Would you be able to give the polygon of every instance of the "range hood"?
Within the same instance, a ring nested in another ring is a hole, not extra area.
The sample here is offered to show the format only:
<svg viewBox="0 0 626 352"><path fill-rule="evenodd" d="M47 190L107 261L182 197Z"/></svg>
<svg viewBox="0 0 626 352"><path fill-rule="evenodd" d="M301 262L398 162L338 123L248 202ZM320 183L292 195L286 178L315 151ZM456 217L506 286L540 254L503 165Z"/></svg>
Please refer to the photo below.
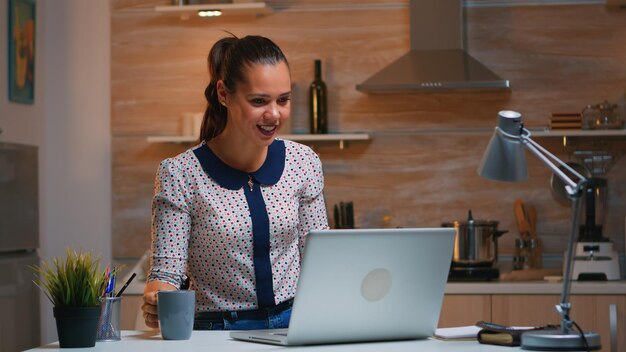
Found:
<svg viewBox="0 0 626 352"><path fill-rule="evenodd" d="M501 78L467 53L464 49L465 45L462 0L409 0L410 5L410 51L378 72L361 84L356 85L356 89L363 92L379 93L392 92L460 90L477 89L488 90L509 88L509 81Z"/></svg>

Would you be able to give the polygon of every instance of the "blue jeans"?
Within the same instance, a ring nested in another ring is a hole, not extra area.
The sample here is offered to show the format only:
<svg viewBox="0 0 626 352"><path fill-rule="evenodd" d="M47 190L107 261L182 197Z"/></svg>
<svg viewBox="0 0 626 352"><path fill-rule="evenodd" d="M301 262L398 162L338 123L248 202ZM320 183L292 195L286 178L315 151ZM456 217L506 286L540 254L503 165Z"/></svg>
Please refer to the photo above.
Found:
<svg viewBox="0 0 626 352"><path fill-rule="evenodd" d="M281 309L269 308L267 318L258 318L254 319L246 318L239 318L236 312L227 313L226 317L218 319L211 319L203 318L201 312L196 318L194 322L194 330L252 330L265 329L286 328L288 327L291 314L291 307Z"/></svg>

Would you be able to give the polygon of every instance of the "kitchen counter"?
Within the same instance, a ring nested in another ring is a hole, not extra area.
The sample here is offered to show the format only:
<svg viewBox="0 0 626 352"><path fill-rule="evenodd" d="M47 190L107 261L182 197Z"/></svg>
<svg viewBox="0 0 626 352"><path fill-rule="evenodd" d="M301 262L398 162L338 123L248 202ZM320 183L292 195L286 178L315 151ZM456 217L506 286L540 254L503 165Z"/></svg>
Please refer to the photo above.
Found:
<svg viewBox="0 0 626 352"><path fill-rule="evenodd" d="M496 281L492 282L451 282L446 285L445 294L524 294L535 295L546 294L561 294L562 288L562 282L534 281ZM602 281L572 282L571 290L571 294L582 294L615 295L626 294L626 281L620 280L618 281ZM129 285L124 294L127 295L142 295L145 283L141 282L136 282Z"/></svg>
<svg viewBox="0 0 626 352"><path fill-rule="evenodd" d="M447 284L445 291L446 294L483 294L532 295L561 294L562 288L562 282L534 281L496 281L494 282L452 282ZM626 281L620 280L618 281L587 281L580 282L576 281L572 282L571 289L571 294L615 295L626 294Z"/></svg>
<svg viewBox="0 0 626 352"><path fill-rule="evenodd" d="M162 340L159 331L122 331L122 340L115 342L97 342L95 347L90 351L109 351L116 352L123 351L150 352L165 351L169 352L174 351L230 351L234 352L245 351L275 351L282 348L277 346L233 340L229 336L229 331L194 331L190 340L168 341ZM512 352L521 351L520 347L508 347L489 345L482 345L475 341L443 341L431 338L423 340L342 344L301 347L290 347L289 352L294 350L346 352L363 351L399 351L446 352ZM63 351L59 347L57 342L27 351L39 351L44 352Z"/></svg>

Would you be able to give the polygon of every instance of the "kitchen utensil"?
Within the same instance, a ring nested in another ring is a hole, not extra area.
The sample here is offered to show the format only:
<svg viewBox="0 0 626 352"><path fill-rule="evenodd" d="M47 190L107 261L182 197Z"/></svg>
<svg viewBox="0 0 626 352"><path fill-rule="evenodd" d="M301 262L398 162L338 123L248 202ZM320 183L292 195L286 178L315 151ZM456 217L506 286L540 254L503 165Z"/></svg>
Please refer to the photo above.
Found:
<svg viewBox="0 0 626 352"><path fill-rule="evenodd" d="M526 212L523 201L519 198L515 200L514 207L515 216L517 223L519 232L522 239L526 239L526 238L530 237L530 226L527 220Z"/></svg>
<svg viewBox="0 0 626 352"><path fill-rule="evenodd" d="M520 198L515 200L514 207L515 216L517 221L521 239L516 239L516 254L513 259L515 270L535 268L540 268L542 265L541 242L537 237L536 222L537 224L537 215L536 208L532 205L525 204Z"/></svg>
<svg viewBox="0 0 626 352"><path fill-rule="evenodd" d="M472 214L471 210L468 211L468 221L460 221L446 222L441 225L444 227L454 227L456 231L455 243L453 259L453 265L470 267L475 266L490 266L497 261L498 256L497 251L497 238L509 231L497 230L498 221L474 220Z"/></svg>
<svg viewBox="0 0 626 352"><path fill-rule="evenodd" d="M500 278L501 281L522 281L543 280L547 276L553 276L562 274L561 268L546 268L542 269L516 270L509 273L501 273Z"/></svg>
<svg viewBox="0 0 626 352"><path fill-rule="evenodd" d="M536 208L532 205L525 205L524 208L525 208L527 221L529 228L529 232L530 238L537 238L536 227L537 217Z"/></svg>
<svg viewBox="0 0 626 352"><path fill-rule="evenodd" d="M542 267L542 243L537 234L537 212L535 206L531 205L525 205L527 219L530 229L530 239L528 240L529 246L530 268L538 269Z"/></svg>
<svg viewBox="0 0 626 352"><path fill-rule="evenodd" d="M523 239L519 238L515 240L515 254L513 258L513 270L519 270L540 269L542 265L541 240L537 238Z"/></svg>
<svg viewBox="0 0 626 352"><path fill-rule="evenodd" d="M605 100L603 103L592 105L587 105L582 112L582 125L583 129L618 129L623 127L624 123L619 111L617 104L612 104Z"/></svg>

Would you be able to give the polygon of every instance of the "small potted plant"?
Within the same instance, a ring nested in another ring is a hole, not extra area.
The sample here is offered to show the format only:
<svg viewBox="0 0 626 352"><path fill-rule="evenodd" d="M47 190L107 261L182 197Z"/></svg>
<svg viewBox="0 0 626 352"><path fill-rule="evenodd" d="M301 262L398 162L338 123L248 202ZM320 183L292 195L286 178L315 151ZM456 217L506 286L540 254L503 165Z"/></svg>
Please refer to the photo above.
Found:
<svg viewBox="0 0 626 352"><path fill-rule="evenodd" d="M106 277L99 265L100 258L93 256L91 252L78 252L74 250L67 249L65 258L54 258L51 264L44 262L39 266L31 266L37 277L34 282L45 294L52 303L57 327L60 348L89 347L95 346L97 332L100 313L100 297L104 295Z"/></svg>

